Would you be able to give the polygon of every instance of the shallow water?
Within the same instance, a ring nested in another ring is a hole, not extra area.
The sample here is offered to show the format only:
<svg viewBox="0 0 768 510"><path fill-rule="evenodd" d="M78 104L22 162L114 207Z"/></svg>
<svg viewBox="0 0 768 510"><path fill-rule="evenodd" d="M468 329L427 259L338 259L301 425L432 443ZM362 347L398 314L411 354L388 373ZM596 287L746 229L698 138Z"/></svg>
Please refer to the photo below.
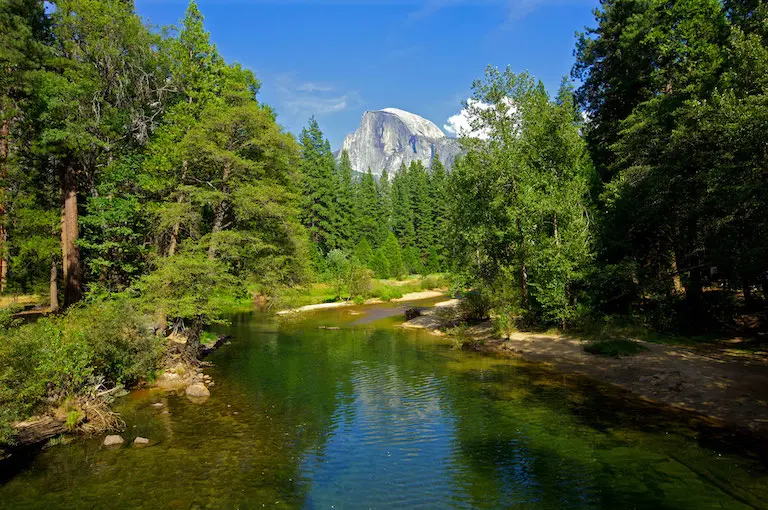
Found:
<svg viewBox="0 0 768 510"><path fill-rule="evenodd" d="M212 397L202 405L159 392L136 392L118 404L127 424L125 446L112 451L101 446L101 438L85 439L15 456L12 463L0 464L0 508L411 508L696 508L763 508L768 500L768 471L759 459L669 415L618 394L605 395L590 383L522 362L451 350L449 340L391 327L399 320L376 306L377 321L366 322L368 307L331 310L279 321L255 314L237 317L227 329L234 339L211 357ZM137 448L130 444L137 435L151 439L150 447ZM321 326L342 326L341 330L317 329Z"/></svg>

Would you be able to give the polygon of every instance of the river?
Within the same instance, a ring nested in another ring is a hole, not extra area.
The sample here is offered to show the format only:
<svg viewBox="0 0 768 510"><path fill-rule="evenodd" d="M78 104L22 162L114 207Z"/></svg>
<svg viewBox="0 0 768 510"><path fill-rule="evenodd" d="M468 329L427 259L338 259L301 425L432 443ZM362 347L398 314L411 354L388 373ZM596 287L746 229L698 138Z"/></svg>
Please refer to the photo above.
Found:
<svg viewBox="0 0 768 510"><path fill-rule="evenodd" d="M101 446L101 438L86 438L17 455L0 467L0 508L323 508L641 508L658 509L759 508L768 506L768 471L758 456L672 415L616 392L603 392L590 382L520 361L453 350L449 339L395 328L398 316L387 317L395 305L336 309L280 319L255 313L236 316L226 330L234 339L211 356L212 397L202 404L156 391L136 391L116 405L126 421L125 445L114 450ZM130 443L139 435L150 439L150 445L138 448ZM337 325L339 330L318 329Z"/></svg>

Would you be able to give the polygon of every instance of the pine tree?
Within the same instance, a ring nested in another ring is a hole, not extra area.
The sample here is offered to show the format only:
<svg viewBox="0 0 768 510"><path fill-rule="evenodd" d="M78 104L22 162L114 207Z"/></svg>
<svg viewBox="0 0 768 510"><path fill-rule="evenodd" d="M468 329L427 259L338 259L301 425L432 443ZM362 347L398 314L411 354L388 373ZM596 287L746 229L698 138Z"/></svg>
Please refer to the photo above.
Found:
<svg viewBox="0 0 768 510"><path fill-rule="evenodd" d="M333 181L335 162L328 141L324 138L316 120L312 116L307 127L303 129L300 136L301 152L301 158L302 192L304 201L302 213L302 220L309 233L311 241L315 243L323 254L330 250L339 246L339 240L335 228L338 224L336 207L334 199Z"/></svg>
<svg viewBox="0 0 768 510"><path fill-rule="evenodd" d="M434 228L429 190L429 182L428 173L423 164L419 161L413 161L409 167L407 183L410 195L411 214L413 221L413 228L415 237L413 246L418 249L419 258L426 255L429 247L433 245L434 239Z"/></svg>
<svg viewBox="0 0 768 510"><path fill-rule="evenodd" d="M356 196L357 208L358 229L361 241L365 237L372 245L379 243L380 224L382 216L378 190L373 175L369 169L363 176L358 186Z"/></svg>
<svg viewBox="0 0 768 510"><path fill-rule="evenodd" d="M404 261L401 247L394 234L390 232L381 248L383 256L385 257L389 264L389 277L400 277L405 275L407 271Z"/></svg>
<svg viewBox="0 0 768 510"><path fill-rule="evenodd" d="M432 223L434 230L433 241L428 251L430 261L427 265L432 272L444 269L449 258L446 240L449 236L450 214L450 203L448 195L448 176L436 152L432 160L429 178L429 192L431 205Z"/></svg>
<svg viewBox="0 0 768 510"><path fill-rule="evenodd" d="M340 245L346 250L350 252L355 245L355 241L359 238L358 228L357 211L355 205L355 184L353 178L353 172L347 151L345 149L341 154L338 166L336 168L336 200L338 213L337 218L338 223L337 230L337 236L340 241Z"/></svg>
<svg viewBox="0 0 768 510"><path fill-rule="evenodd" d="M354 255L360 263L368 267L370 267L374 257L374 253L371 245L367 238L363 237L357 244L353 253Z"/></svg>
<svg viewBox="0 0 768 510"><path fill-rule="evenodd" d="M170 85L173 91L167 113L149 148L150 157L145 166L148 171L144 183L146 191L159 199L157 206L156 234L162 252L169 256L174 256L181 238L193 236L200 222L200 209L193 204L193 195L201 179L190 171L189 163L190 155L186 153L181 142L185 135L200 121L203 110L213 101L217 100L224 75L224 64L210 40L209 34L204 27L204 18L196 3L191 0L180 28L179 37L168 42L167 51L170 62Z"/></svg>
<svg viewBox="0 0 768 510"><path fill-rule="evenodd" d="M407 246L413 244L416 236L414 226L408 171L404 164L394 176L392 180L391 193L392 212L391 229L397 238Z"/></svg>

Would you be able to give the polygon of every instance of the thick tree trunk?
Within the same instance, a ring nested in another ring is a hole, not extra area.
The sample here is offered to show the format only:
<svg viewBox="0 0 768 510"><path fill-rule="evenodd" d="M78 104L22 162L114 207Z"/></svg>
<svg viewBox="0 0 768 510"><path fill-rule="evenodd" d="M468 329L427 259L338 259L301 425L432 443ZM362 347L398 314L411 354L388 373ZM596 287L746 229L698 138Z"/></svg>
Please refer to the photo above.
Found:
<svg viewBox="0 0 768 510"><path fill-rule="evenodd" d="M679 295L683 295L685 291L682 282L678 268L676 251L672 256L671 265L672 279L675 291L675 293Z"/></svg>
<svg viewBox="0 0 768 510"><path fill-rule="evenodd" d="M79 236L77 192L77 178L76 173L70 162L63 168L62 181L62 231L61 235L62 245L62 256L64 291L64 304L65 308L79 301L82 296L82 273L79 250L77 243Z"/></svg>
<svg viewBox="0 0 768 510"><path fill-rule="evenodd" d="M5 292L7 280L8 265L7 246L7 231L5 227L5 204L0 202L0 292ZM0 131L0 178L4 180L7 178L9 151L10 123L10 119L4 119Z"/></svg>
<svg viewBox="0 0 768 510"><path fill-rule="evenodd" d="M49 286L50 292L50 308L52 312L56 312L59 308L58 297L58 274L56 261L55 260L51 262L50 275L50 282Z"/></svg>

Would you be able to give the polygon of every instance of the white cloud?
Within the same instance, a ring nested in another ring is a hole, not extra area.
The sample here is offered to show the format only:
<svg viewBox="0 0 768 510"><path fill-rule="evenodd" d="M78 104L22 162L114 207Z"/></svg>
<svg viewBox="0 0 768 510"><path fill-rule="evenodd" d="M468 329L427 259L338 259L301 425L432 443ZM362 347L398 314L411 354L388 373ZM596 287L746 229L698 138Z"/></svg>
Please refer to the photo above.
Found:
<svg viewBox="0 0 768 510"><path fill-rule="evenodd" d="M478 127L479 121L478 114L491 108L491 105L471 98L466 100L464 108L458 113L449 117L443 127L445 131L451 135L458 137L467 137L476 138L484 140L488 139L490 135L490 130L486 127ZM507 112L507 116L511 117L515 114L516 110L510 98L505 98L504 102L508 108Z"/></svg>
<svg viewBox="0 0 768 510"><path fill-rule="evenodd" d="M279 106L289 115L301 118L307 118L313 115L321 116L338 112L357 106L359 101L357 92L351 91L344 92L336 90L334 86L323 83L309 81L305 82L297 81L294 73L277 76L276 82Z"/></svg>

